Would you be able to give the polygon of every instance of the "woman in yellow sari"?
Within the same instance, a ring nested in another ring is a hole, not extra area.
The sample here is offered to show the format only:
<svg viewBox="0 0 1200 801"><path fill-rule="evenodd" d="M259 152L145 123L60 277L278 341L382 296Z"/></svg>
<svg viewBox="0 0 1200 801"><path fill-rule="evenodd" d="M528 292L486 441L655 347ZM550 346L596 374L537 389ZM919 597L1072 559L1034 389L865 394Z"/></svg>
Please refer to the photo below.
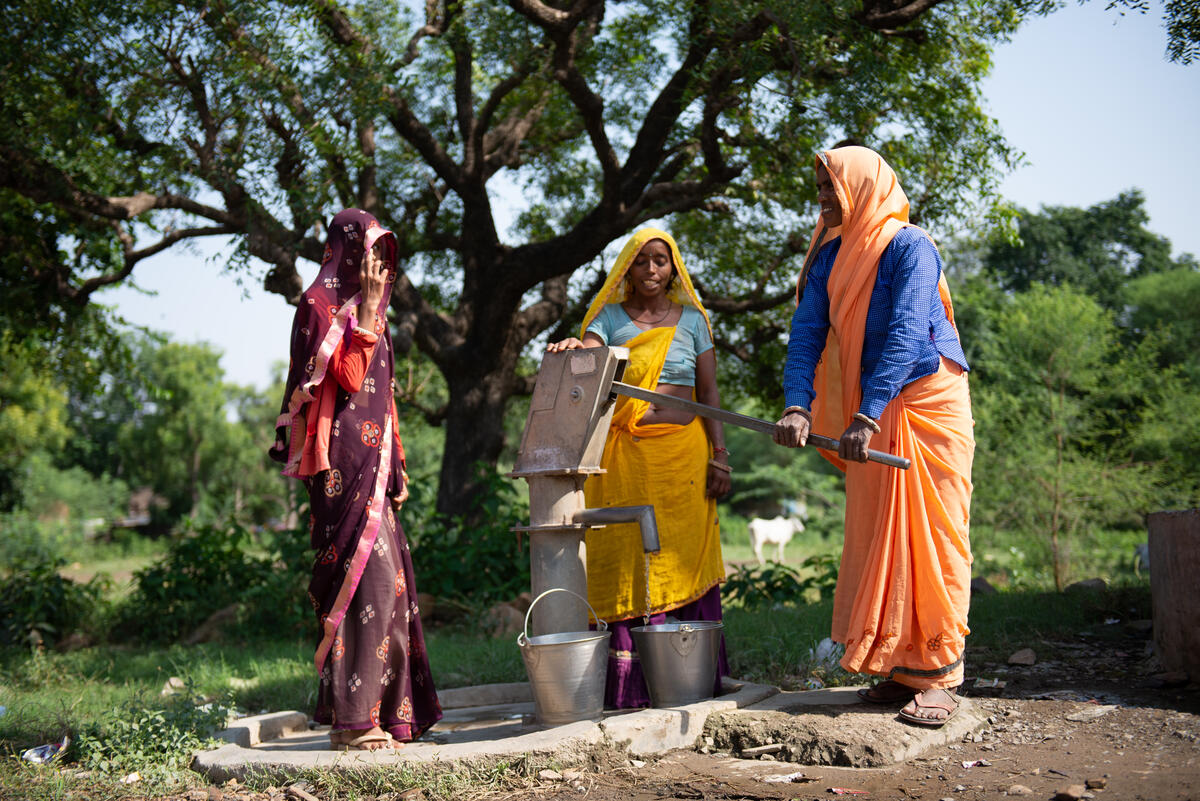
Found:
<svg viewBox="0 0 1200 801"><path fill-rule="evenodd" d="M598 616L610 622L610 651L605 704L616 709L648 706L650 701L631 634L633 626L663 622L668 612L679 620L721 620L719 584L724 577L715 500L730 490L731 476L721 423L623 396L617 402L602 461L606 473L589 478L584 493L590 508L650 504L655 507L662 551L644 559L637 525L610 526L587 535L588 598ZM642 229L625 244L603 287L587 311L579 337L549 344L550 352L608 345L628 347L631 353L623 378L626 383L718 407L720 403L710 323L691 282L673 238L659 229ZM717 678L730 673L722 643Z"/></svg>
<svg viewBox="0 0 1200 801"><path fill-rule="evenodd" d="M899 717L919 725L940 726L958 710L955 688L961 684L970 590L971 556L968 532L974 440L965 355L961 346L939 253L927 234L908 223L909 203L893 171L878 154L864 147L842 147L819 154L815 162L821 219L799 282L784 381L786 409L776 428L775 441L788 447L803 446L811 428L823 434L842 432L839 454L828 458L846 473L845 540L834 600L832 638L846 646L841 665L848 671L881 675L882 681L859 693L865 701L882 704L907 702ZM906 472L865 461L868 444L912 460Z"/></svg>

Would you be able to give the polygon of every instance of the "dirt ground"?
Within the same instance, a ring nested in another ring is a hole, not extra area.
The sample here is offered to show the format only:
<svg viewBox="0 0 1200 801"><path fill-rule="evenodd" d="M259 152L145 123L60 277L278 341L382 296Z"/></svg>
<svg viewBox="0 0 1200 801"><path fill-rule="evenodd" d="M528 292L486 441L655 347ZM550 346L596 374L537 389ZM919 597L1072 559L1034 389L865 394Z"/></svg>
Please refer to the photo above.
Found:
<svg viewBox="0 0 1200 801"><path fill-rule="evenodd" d="M652 799L827 799L839 796L896 799L995 799L1017 796L1040 800L1085 798L1157 801L1200 801L1200 688L1182 676L1163 673L1148 650L1148 627L1142 622L1072 642L1042 642L1033 665L1008 665L1009 655L967 654L974 673L967 684L986 678L1005 682L1003 688L966 690L988 717L988 725L978 734L902 764L871 769L800 765L777 761L771 756L748 761L728 754L676 751L645 765L630 764L543 784L531 792L504 794L514 800L587 798L593 801L648 801Z"/></svg>
<svg viewBox="0 0 1200 801"><path fill-rule="evenodd" d="M979 679L1004 681L1004 688L965 690L989 720L982 732L907 762L883 768L809 766L778 761L773 755L748 760L720 752L676 751L645 762L614 754L600 755L591 766L533 776L526 786L492 794L471 794L472 801L485 798L491 801L643 801L681 799L756 801L770 799L828 799L840 796L889 799L968 800L1005 798L1200 801L1200 687L1180 675L1163 674L1148 650L1148 627L1144 624L1117 624L1102 636L1038 644L1034 665L1008 665L1009 654L968 653L969 685ZM229 786L207 789L207 799L229 801L304 798L294 794L253 793ZM383 794L378 801L418 801L423 795L415 790L402 794Z"/></svg>

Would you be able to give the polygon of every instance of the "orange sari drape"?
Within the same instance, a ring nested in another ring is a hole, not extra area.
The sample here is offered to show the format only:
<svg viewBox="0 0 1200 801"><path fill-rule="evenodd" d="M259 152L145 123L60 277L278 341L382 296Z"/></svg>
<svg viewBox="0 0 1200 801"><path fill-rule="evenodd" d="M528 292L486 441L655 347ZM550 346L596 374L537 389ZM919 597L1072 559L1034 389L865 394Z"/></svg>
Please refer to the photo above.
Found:
<svg viewBox="0 0 1200 801"><path fill-rule="evenodd" d="M823 454L847 474L845 541L835 594L832 639L847 646L841 665L848 671L885 675L920 690L961 685L970 585L969 512L974 445L967 376L958 365L943 358L938 373L907 384L877 420L882 430L871 439L871 446L910 458L913 466L906 472L870 463L845 463L834 454ZM842 241L828 281L830 332L814 378L813 430L823 433L844 431L861 405L861 358L867 313L881 255L898 231L908 225L909 204L893 171L879 155L863 147L842 147L817 156L829 172L843 210ZM949 320L955 319L944 275L937 286Z"/></svg>

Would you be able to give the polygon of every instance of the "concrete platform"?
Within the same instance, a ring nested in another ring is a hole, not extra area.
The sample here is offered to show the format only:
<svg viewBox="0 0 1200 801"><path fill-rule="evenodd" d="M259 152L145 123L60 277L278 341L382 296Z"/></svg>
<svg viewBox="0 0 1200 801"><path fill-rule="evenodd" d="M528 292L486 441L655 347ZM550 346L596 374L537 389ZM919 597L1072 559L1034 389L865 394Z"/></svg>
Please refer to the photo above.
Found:
<svg viewBox="0 0 1200 801"><path fill-rule="evenodd" d="M870 768L882 767L907 761L939 747L959 741L983 729L987 718L968 698L959 697L960 706L952 719L940 727L924 727L904 722L896 715L903 704L877 705L860 702L855 686L814 691L778 693L745 709L714 712L707 721L704 734L711 740L711 748L744 757L770 754L774 759L802 764Z"/></svg>
<svg viewBox="0 0 1200 801"><path fill-rule="evenodd" d="M327 727L309 728L305 714L286 712L241 719L220 735L228 744L195 756L192 767L217 782L254 775L285 779L310 769L341 770L383 769L413 762L451 764L462 761L529 755L560 759L565 765L581 761L593 748L603 745L623 748L632 756L646 756L680 748L711 747L747 757L769 752L776 759L816 764L875 765L902 761L937 746L956 741L986 722L966 703L953 721L942 729L922 729L895 721L896 709L860 704L851 687L783 694L775 687L725 679L721 696L682 707L607 713L602 719L549 727L536 724L528 684L485 685L439 692L445 717L418 741L394 751L331 751Z"/></svg>

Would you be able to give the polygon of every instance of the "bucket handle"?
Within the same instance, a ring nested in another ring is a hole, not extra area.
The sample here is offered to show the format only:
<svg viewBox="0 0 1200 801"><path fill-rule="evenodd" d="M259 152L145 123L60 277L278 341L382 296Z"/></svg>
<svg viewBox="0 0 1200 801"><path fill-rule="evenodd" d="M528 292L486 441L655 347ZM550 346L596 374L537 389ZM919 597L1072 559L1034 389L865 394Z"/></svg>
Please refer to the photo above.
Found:
<svg viewBox="0 0 1200 801"><path fill-rule="evenodd" d="M686 658L695 648L699 638L695 634L695 628L684 621L676 632L671 633L669 640L672 647L680 656Z"/></svg>
<svg viewBox="0 0 1200 801"><path fill-rule="evenodd" d="M608 627L606 622L598 617L588 601L583 597L572 591L565 588L551 588L544 591L535 598L531 603L525 617L524 630L518 635L517 642L519 646L525 646L528 642L528 628L531 616L534 606L547 595L556 592L567 592L583 602L588 607L591 617L597 621L599 631L606 631Z"/></svg>

